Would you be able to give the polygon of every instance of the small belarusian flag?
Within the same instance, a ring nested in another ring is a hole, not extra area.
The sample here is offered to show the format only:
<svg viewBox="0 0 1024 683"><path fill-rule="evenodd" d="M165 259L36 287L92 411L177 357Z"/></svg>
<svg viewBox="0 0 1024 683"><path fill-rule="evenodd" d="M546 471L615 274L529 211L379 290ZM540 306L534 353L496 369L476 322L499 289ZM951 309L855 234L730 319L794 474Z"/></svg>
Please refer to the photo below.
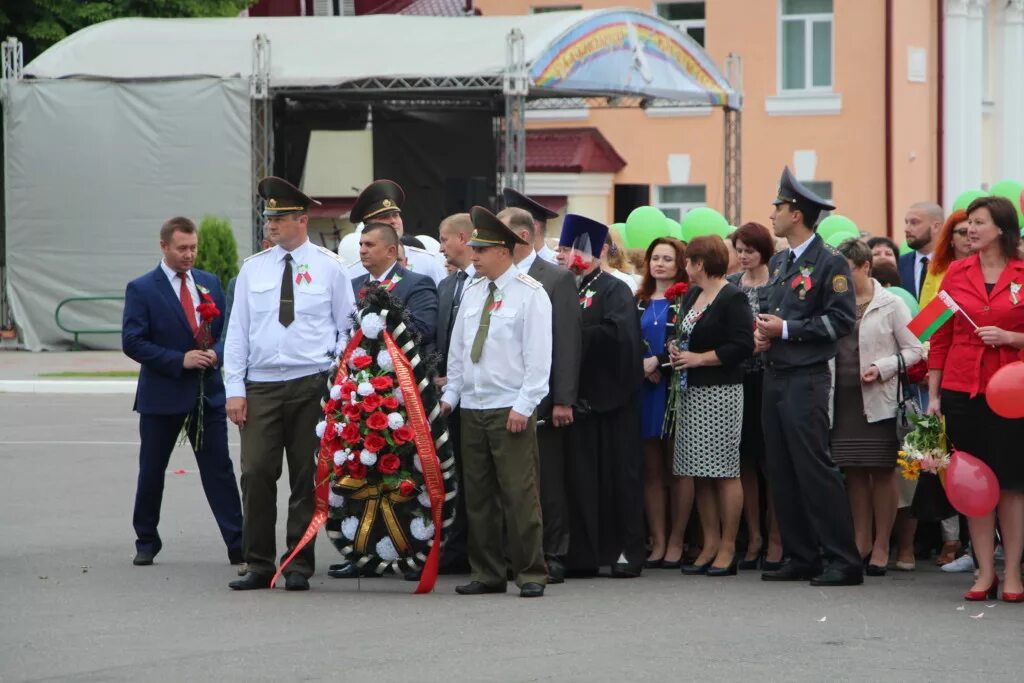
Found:
<svg viewBox="0 0 1024 683"><path fill-rule="evenodd" d="M907 326L909 330L923 342L928 340L946 321L950 319L959 307L945 291L940 291L937 296L932 299Z"/></svg>

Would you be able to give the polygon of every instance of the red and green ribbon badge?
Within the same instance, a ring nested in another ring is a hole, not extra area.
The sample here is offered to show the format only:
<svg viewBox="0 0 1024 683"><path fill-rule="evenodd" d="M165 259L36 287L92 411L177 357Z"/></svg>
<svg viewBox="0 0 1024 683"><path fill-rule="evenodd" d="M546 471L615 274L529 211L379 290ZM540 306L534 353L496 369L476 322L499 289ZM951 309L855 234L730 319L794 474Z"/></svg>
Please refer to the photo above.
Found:
<svg viewBox="0 0 1024 683"><path fill-rule="evenodd" d="M796 289L802 286L803 291L807 292L811 290L813 285L810 275L813 271L813 266L804 266L800 268L800 274L791 282L791 288Z"/></svg>
<svg viewBox="0 0 1024 683"><path fill-rule="evenodd" d="M297 286L303 282L309 284L313 281L310 273L308 264L300 264L298 267L298 271L294 281Z"/></svg>
<svg viewBox="0 0 1024 683"><path fill-rule="evenodd" d="M1013 305L1018 305L1020 301L1020 292L1022 288L1022 283L1013 280L1010 284L1010 295L1011 301Z"/></svg>
<svg viewBox="0 0 1024 683"><path fill-rule="evenodd" d="M391 292L395 287L402 279L402 276L396 274L394 277L381 284L387 292Z"/></svg>
<svg viewBox="0 0 1024 683"><path fill-rule="evenodd" d="M579 301L583 309L589 308L592 304L593 297L596 295L596 291L592 289L587 289L580 298Z"/></svg>
<svg viewBox="0 0 1024 683"><path fill-rule="evenodd" d="M500 309L504 300L500 291L496 291L494 295L493 303L489 306L488 312L489 314L494 312Z"/></svg>

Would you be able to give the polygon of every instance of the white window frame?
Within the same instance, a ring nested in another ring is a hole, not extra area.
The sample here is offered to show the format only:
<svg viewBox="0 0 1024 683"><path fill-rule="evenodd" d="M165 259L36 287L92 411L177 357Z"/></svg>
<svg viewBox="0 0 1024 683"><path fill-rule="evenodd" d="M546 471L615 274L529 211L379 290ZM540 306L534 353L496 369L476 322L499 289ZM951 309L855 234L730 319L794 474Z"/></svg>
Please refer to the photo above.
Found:
<svg viewBox="0 0 1024 683"><path fill-rule="evenodd" d="M664 212L665 209L674 209L679 210L680 216L678 220L681 221L688 211L695 208L707 207L707 188L705 184L697 183L671 183L664 185L654 185L654 195L655 199L654 206ZM663 202L661 196L662 190L667 187L682 187L703 188L705 199L703 202Z"/></svg>
<svg viewBox="0 0 1024 683"><path fill-rule="evenodd" d="M697 28L704 30L704 34L705 50L708 35L706 16L707 4L706 0L669 0L664 2L654 2L651 7L652 14L673 25L682 32L687 34L690 38L696 40L689 33L688 29ZM658 7L662 5L673 5L676 4L700 4L704 5L705 11L705 19L693 19L673 20L661 17L658 11Z"/></svg>
<svg viewBox="0 0 1024 683"><path fill-rule="evenodd" d="M783 15L783 7L785 0L778 0L777 35L777 93L795 95L830 93L834 92L835 76L835 13L833 0L833 11L829 13L810 13ZM800 89L784 89L783 85L784 63L784 39L783 26L786 21L798 21L804 21L805 41L804 49L805 55L805 87ZM813 24L828 19L830 34L830 73L828 86L813 86Z"/></svg>

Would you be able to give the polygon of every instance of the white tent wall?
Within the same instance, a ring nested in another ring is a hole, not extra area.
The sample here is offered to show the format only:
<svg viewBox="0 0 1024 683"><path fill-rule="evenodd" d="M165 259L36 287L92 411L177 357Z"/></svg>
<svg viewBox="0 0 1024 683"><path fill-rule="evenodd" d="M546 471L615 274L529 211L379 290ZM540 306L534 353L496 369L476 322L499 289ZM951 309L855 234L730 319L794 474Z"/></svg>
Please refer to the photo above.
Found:
<svg viewBox="0 0 1024 683"><path fill-rule="evenodd" d="M55 324L54 313L59 303L70 296L123 295L127 282L159 265L159 228L167 218L181 214L199 221L206 213L229 218L242 258L251 252L251 133L249 85L245 78L217 78L117 82L72 78L67 80L9 81L4 84L4 114L8 293L24 346L30 350L68 349L73 337ZM67 326L119 328L122 309L121 301L71 303L60 314ZM82 335L82 345L91 348L121 348L118 335Z"/></svg>

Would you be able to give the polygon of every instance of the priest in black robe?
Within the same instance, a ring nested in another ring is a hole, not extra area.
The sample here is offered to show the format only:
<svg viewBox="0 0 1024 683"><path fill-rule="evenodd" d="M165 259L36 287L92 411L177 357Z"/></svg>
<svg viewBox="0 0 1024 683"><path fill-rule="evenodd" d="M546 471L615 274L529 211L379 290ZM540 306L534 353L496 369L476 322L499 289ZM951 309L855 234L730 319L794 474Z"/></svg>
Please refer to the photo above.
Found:
<svg viewBox="0 0 1024 683"><path fill-rule="evenodd" d="M613 577L639 577L645 558L645 538L639 396L643 376L640 325L636 304L628 285L601 270L600 258L608 228L599 222L569 213L565 218L559 246L559 262L577 275L582 324L582 358L578 397L571 433L568 477L570 536L566 567L572 575L595 574L602 566L610 566Z"/></svg>

